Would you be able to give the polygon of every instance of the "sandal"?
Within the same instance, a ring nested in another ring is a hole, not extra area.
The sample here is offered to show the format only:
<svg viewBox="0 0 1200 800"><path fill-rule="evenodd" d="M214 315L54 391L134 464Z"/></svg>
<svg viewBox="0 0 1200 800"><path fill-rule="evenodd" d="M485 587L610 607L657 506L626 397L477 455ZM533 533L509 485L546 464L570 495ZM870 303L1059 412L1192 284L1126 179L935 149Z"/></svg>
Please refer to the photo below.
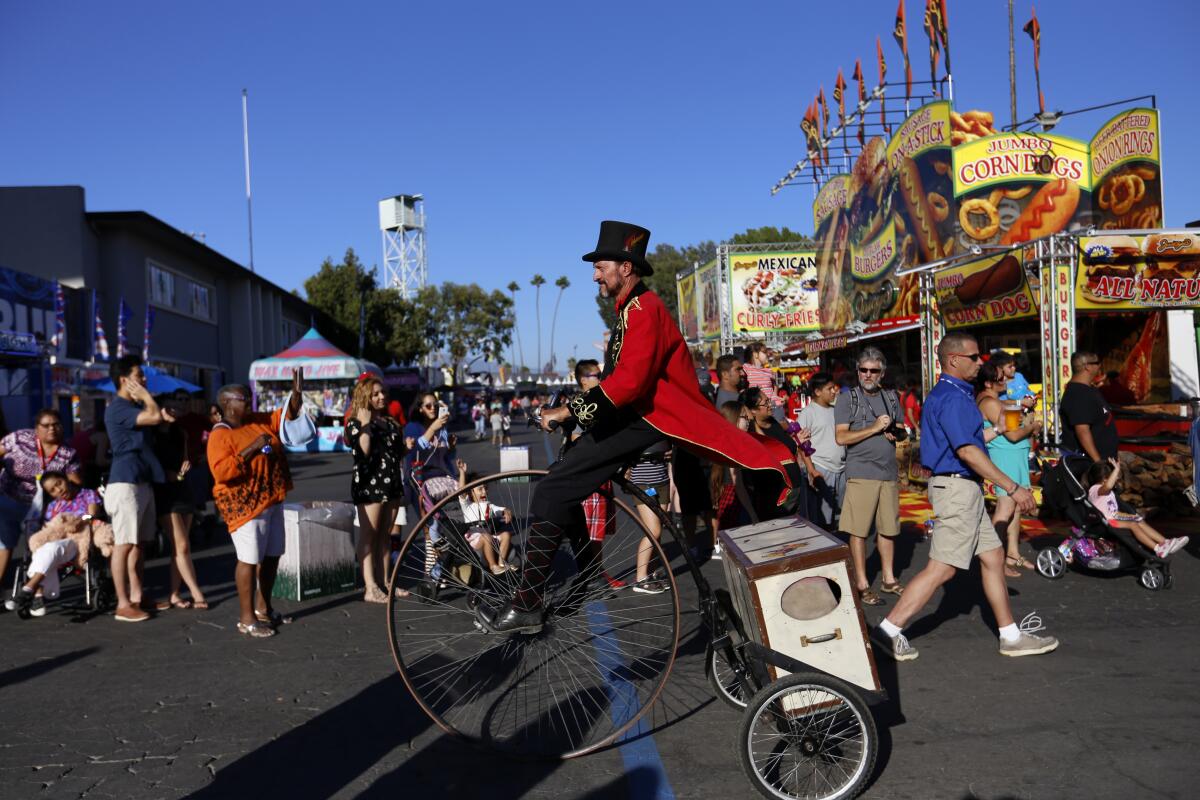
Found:
<svg viewBox="0 0 1200 800"><path fill-rule="evenodd" d="M155 610L160 611L164 611L172 609L186 610L192 608L194 604L189 601L180 599L175 600L161 601L155 603Z"/></svg>
<svg viewBox="0 0 1200 800"><path fill-rule="evenodd" d="M209 606L208 601L193 601L191 605L193 610L208 610Z"/></svg>
<svg viewBox="0 0 1200 800"><path fill-rule="evenodd" d="M276 632L270 628L258 623L249 624L249 625L240 622L236 625L238 633L254 638L267 638L275 635Z"/></svg>
<svg viewBox="0 0 1200 800"><path fill-rule="evenodd" d="M878 606L885 605L885 601L877 595L874 591L867 589L859 593L860 602L865 606Z"/></svg>
<svg viewBox="0 0 1200 800"><path fill-rule="evenodd" d="M1023 573L1016 568L1022 566L1023 559L1019 557L1006 556L1004 564L1004 573L1007 578L1016 578L1021 577Z"/></svg>
<svg viewBox="0 0 1200 800"><path fill-rule="evenodd" d="M284 615L277 611L273 610L270 612L262 612L255 610L255 617L259 623L268 624L273 628L292 623L295 619L290 615Z"/></svg>
<svg viewBox="0 0 1200 800"><path fill-rule="evenodd" d="M899 596L903 594L905 587L898 581L890 583L886 582L881 583L881 592L892 594Z"/></svg>

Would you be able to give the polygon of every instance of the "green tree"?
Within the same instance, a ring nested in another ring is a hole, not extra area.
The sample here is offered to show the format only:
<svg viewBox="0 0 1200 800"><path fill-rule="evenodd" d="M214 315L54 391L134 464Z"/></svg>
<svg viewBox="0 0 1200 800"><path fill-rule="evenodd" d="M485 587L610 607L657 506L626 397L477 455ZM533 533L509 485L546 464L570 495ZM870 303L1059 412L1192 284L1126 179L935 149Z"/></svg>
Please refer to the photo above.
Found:
<svg viewBox="0 0 1200 800"><path fill-rule="evenodd" d="M541 354L540 301L540 287L546 283L545 278L539 274L535 273L531 279L530 284L535 287L535 309L537 329L537 353L536 374L540 376L544 370L544 366L541 360Z"/></svg>
<svg viewBox="0 0 1200 800"><path fill-rule="evenodd" d="M447 353L456 376L469 355L474 355L496 363L501 360L504 347L510 343L513 324L511 315L512 301L499 290L487 291L474 284L461 285L448 282L439 286L428 286L418 294L417 303L427 309L432 321L428 329L429 343L434 349L443 350Z"/></svg>
<svg viewBox="0 0 1200 800"><path fill-rule="evenodd" d="M329 257L323 261L317 273L307 279L304 284L305 294L309 303L322 312L332 321L333 328L321 332L334 344L347 353L357 353L361 322L364 346L362 356L384 367L394 360L402 363L416 361L428 352L428 333L432 320L426 310L415 303L405 300L394 290L379 288L375 269L367 270L352 248L348 248L341 262L335 264Z"/></svg>
<svg viewBox="0 0 1200 800"><path fill-rule="evenodd" d="M552 316L552 321L550 341L550 364L552 369L556 369L555 342L555 332L557 315L562 296L565 291L570 285L569 279L565 276L561 276L555 281L555 285L560 290L555 301L554 310Z"/></svg>
<svg viewBox="0 0 1200 800"><path fill-rule="evenodd" d="M781 230L770 225L758 228L751 228L742 233L736 234L731 239L732 244L761 244L784 243L808 246L813 246L812 240L806 235L793 231L785 226Z"/></svg>

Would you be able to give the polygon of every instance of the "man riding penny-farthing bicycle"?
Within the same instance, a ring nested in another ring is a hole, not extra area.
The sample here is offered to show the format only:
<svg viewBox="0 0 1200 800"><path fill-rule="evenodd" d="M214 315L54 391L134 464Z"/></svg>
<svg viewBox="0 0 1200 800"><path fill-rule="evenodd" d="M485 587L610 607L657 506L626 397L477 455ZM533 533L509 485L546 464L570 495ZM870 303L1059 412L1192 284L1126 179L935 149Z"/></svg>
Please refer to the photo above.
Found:
<svg viewBox="0 0 1200 800"><path fill-rule="evenodd" d="M677 325L660 298L641 281L654 271L645 256L651 231L627 222L603 221L596 249L581 258L593 264L593 279L599 286L601 295L613 299L618 321L609 341L600 384L573 397L566 406L541 411L541 425L547 432L570 420L587 432L550 471L533 492L530 509L534 517L526 544L524 567L514 599L500 609L479 608L480 620L495 633L537 633L544 621L543 594L552 559L565 535L573 546L581 574L587 574L596 549L588 547L582 502L619 469L651 445L666 438L705 457L744 468L777 471L788 488L801 485L798 470L788 448L773 440L741 431L728 423L699 391L693 360Z"/></svg>

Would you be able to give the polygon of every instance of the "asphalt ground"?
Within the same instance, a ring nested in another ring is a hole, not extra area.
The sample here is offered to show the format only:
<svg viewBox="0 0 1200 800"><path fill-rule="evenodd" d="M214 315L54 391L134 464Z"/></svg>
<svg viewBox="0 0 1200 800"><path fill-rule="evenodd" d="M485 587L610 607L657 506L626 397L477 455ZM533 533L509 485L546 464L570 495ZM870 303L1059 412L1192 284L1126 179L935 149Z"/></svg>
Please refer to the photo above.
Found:
<svg viewBox="0 0 1200 800"><path fill-rule="evenodd" d="M388 652L385 611L350 594L279 606L297 618L270 641L237 636L232 549L223 533L196 539L195 563L213 608L206 612L169 610L140 625L121 625L106 616L85 619L54 606L44 618L25 621L0 612L0 798L481 797L492 798L738 798L755 796L734 751L741 715L713 698L703 674L704 644L696 634L696 589L681 575L682 645L672 677L649 720L650 735L619 748L563 763L521 763L469 749L441 734L409 699ZM1034 610L1063 645L1053 654L1022 659L1001 658L976 573L959 575L906 631L922 656L903 665L877 659L890 701L875 709L882 747L867 798L1139 798L1196 796L1187 764L1200 737L1200 690L1191 676L1200 646L1200 572L1194 548L1175 557L1173 589L1149 593L1130 575L1102 577L1073 573L1054 583L1030 573L1009 583L1017 618ZM292 458L298 485L291 499L346 499L349 483L348 455L307 455ZM902 581L924 565L928 546L910 532L897 543ZM481 473L498 467L494 448L464 441L461 454ZM148 585L153 596L166 594L166 561L160 558L149 562ZM516 442L529 444L534 467L546 462L539 434L518 429ZM719 564L708 563L703 572L717 586L724 584ZM867 608L868 622L877 623L888 608Z"/></svg>

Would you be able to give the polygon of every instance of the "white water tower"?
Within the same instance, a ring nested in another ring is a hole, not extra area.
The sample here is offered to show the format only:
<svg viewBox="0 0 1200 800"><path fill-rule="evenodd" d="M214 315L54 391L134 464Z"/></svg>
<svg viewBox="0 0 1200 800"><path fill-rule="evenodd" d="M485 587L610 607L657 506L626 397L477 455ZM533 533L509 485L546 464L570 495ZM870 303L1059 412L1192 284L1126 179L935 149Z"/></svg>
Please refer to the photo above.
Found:
<svg viewBox="0 0 1200 800"><path fill-rule="evenodd" d="M380 227L382 235L386 286L397 289L405 299L412 299L427 283L424 200L422 194L410 195L399 195L380 201L379 206Z"/></svg>

